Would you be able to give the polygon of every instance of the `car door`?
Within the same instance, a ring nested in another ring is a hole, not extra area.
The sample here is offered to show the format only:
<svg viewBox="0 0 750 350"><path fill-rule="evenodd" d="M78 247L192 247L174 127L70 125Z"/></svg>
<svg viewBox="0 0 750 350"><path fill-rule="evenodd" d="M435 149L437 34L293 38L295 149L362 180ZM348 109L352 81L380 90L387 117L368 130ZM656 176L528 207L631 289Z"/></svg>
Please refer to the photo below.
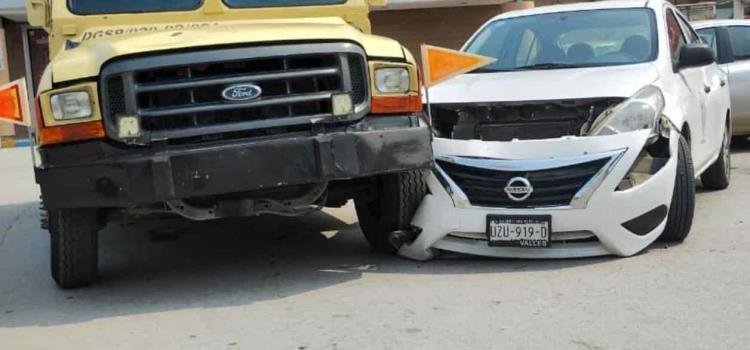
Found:
<svg viewBox="0 0 750 350"><path fill-rule="evenodd" d="M718 64L712 64L702 67L703 77L703 88L705 95L705 111L703 116L704 120L704 135L705 142L709 150L708 155L710 161L719 154L723 140L723 133L725 129L725 123L728 105L727 94L723 89L728 89L727 84L728 77L726 72L720 68ZM698 44L703 43L696 32L688 22L681 14L677 13L677 18L680 23L687 38L688 44Z"/></svg>
<svg viewBox="0 0 750 350"><path fill-rule="evenodd" d="M706 94L704 88L704 73L702 67L687 67L675 71L675 75L678 82L672 87L674 91L668 92L679 99L679 104L686 119L690 126L690 140L693 160L696 170L704 167L710 156L706 142ZM688 40L673 10L668 6L665 15L669 45L674 67L677 67L680 57L680 50L687 45Z"/></svg>
<svg viewBox="0 0 750 350"><path fill-rule="evenodd" d="M727 27L727 31L732 54L733 62L727 64L731 94L731 100L734 128L739 133L750 133L750 26L731 26Z"/></svg>

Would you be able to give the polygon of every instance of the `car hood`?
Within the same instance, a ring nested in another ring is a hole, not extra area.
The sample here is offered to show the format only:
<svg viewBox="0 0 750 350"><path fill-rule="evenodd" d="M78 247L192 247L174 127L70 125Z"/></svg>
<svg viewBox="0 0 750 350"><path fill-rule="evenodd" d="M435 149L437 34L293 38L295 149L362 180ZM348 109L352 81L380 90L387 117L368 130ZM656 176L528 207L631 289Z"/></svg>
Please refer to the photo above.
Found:
<svg viewBox="0 0 750 350"><path fill-rule="evenodd" d="M618 66L548 70L535 70L508 72L466 74L452 79L434 87L429 90L430 103L471 103L494 102L513 102L612 97L627 98L631 96L641 88L656 81L659 76L656 67L650 63L642 64Z"/></svg>
<svg viewBox="0 0 750 350"><path fill-rule="evenodd" d="M51 62L54 82L61 82L89 78L98 76L102 65L116 57L156 52L223 45L249 45L266 42L276 43L308 41L345 41L357 43L363 47L368 56L401 60L405 59L403 48L398 42L390 39L361 32L338 17L317 18L255 20L218 22L203 22L177 26L167 23L145 27L133 26L107 27L90 28L79 37L70 41L81 43L77 47L62 51Z"/></svg>

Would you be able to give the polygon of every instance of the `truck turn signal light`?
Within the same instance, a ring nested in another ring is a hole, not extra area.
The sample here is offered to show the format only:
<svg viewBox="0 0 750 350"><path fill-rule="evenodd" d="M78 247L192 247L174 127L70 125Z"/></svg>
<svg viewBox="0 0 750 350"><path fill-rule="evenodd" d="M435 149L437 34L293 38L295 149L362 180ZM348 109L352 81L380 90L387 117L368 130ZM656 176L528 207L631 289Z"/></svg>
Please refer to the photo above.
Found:
<svg viewBox="0 0 750 350"><path fill-rule="evenodd" d="M38 128L38 145L47 145L104 138L106 136L104 128L101 120L48 127L44 127L44 120L40 100L36 100L36 117Z"/></svg>

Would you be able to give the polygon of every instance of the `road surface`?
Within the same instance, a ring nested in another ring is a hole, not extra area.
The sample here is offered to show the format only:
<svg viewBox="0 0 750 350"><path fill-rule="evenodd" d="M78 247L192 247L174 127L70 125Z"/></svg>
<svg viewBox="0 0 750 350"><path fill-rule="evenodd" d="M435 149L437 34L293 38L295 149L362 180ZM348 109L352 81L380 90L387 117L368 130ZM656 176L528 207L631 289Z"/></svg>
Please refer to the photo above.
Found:
<svg viewBox="0 0 750 350"><path fill-rule="evenodd" d="M454 257L422 264L372 253L360 233L351 206L301 218L269 217L195 224L181 220L109 225L100 236L100 283L88 289L65 291L57 289L49 276L48 236L38 225L38 189L34 183L28 149L0 150L0 349L490 349L748 349L750 343L750 145L735 148L733 184L729 190L715 193L699 191L694 229L686 243L673 246L659 244L631 259L602 258L560 261L519 261ZM165 229L176 229L175 235L163 235Z"/></svg>

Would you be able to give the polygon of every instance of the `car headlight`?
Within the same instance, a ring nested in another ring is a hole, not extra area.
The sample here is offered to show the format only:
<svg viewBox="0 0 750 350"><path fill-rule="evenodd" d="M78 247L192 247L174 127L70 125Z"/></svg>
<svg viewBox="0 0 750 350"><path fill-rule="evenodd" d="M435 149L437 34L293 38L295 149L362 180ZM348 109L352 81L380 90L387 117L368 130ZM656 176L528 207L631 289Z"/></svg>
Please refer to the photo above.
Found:
<svg viewBox="0 0 750 350"><path fill-rule="evenodd" d="M589 135L596 136L612 135L641 130L652 130L651 140L655 140L659 136L662 113L665 107L665 100L662 91L656 86L649 85L643 88L631 97L623 102L603 112L595 121L590 130Z"/></svg>
<svg viewBox="0 0 750 350"><path fill-rule="evenodd" d="M380 93L405 93L409 91L410 87L410 78L408 69L404 68L378 68L375 72L375 86Z"/></svg>
<svg viewBox="0 0 750 350"><path fill-rule="evenodd" d="M68 120L90 118L93 114L91 99L89 93L84 91L77 91L58 94L51 97L50 101L54 119L60 121L64 121Z"/></svg>

